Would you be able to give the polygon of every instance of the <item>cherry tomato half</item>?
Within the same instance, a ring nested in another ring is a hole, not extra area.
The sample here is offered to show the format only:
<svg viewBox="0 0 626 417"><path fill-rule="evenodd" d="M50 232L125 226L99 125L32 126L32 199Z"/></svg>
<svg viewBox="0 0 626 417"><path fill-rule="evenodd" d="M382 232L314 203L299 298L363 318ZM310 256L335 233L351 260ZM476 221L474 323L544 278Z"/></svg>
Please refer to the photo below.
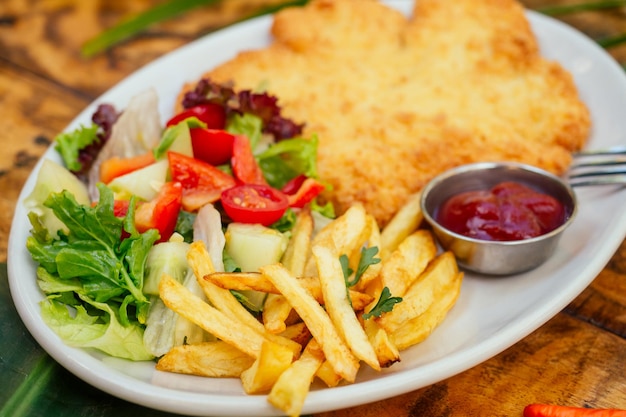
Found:
<svg viewBox="0 0 626 417"><path fill-rule="evenodd" d="M194 157L215 166L228 163L233 155L233 149L235 136L223 130L217 129L191 128L190 132Z"/></svg>
<svg viewBox="0 0 626 417"><path fill-rule="evenodd" d="M255 184L241 184L226 190L221 195L221 199L222 205L226 213L233 221L243 223L256 223L268 226L279 220L285 212L289 205L288 200L286 195L280 191L265 185Z"/></svg>
<svg viewBox="0 0 626 417"><path fill-rule="evenodd" d="M167 127L177 124L190 117L195 117L206 124L209 129L224 129L226 121L226 116L224 108L218 104L208 103L195 106L185 110L172 117L166 124Z"/></svg>

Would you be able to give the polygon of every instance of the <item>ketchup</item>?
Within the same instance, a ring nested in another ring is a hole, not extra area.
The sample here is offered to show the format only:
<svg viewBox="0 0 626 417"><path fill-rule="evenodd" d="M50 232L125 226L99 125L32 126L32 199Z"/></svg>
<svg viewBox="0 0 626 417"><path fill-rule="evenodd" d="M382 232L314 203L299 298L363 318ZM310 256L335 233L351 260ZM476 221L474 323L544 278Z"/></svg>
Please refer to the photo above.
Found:
<svg viewBox="0 0 626 417"><path fill-rule="evenodd" d="M536 191L522 184L515 182L501 182L489 190L470 191L458 194L447 200L436 214L436 220L444 227L456 233L481 240L502 241L511 241L532 238L549 232L557 228L565 222L567 215L563 205L556 199L548 195Z"/></svg>

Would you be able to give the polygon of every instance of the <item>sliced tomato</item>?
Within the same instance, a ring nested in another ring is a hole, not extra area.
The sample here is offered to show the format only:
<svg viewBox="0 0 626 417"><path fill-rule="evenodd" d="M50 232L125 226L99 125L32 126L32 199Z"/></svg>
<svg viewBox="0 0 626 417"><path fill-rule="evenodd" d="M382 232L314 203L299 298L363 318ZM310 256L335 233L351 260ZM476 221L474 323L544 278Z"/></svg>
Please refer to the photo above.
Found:
<svg viewBox="0 0 626 417"><path fill-rule="evenodd" d="M235 136L223 130L217 129L192 128L190 131L194 157L213 165L221 165L229 162L233 155L233 149Z"/></svg>
<svg viewBox="0 0 626 417"><path fill-rule="evenodd" d="M253 154L251 145L249 139L243 135L236 135L234 140L233 153L231 163L234 175L241 182L247 184L256 184L267 185L264 175Z"/></svg>
<svg viewBox="0 0 626 417"><path fill-rule="evenodd" d="M130 201L128 200L114 200L114 215L117 217L125 217L128 211Z"/></svg>
<svg viewBox="0 0 626 417"><path fill-rule="evenodd" d="M295 194L300 188L304 182L308 177L304 174L300 174L289 181L282 187L281 191L288 195Z"/></svg>
<svg viewBox="0 0 626 417"><path fill-rule="evenodd" d="M128 158L113 157L102 162L100 166L100 181L107 184L115 178L147 166L155 162L154 156L152 152L148 152L137 156Z"/></svg>
<svg viewBox="0 0 626 417"><path fill-rule="evenodd" d="M241 184L226 190L221 195L221 203L226 213L234 222L245 223L256 223L268 226L279 220L285 212L288 207L288 200L286 195L280 191L269 186L257 184Z"/></svg>
<svg viewBox="0 0 626 417"><path fill-rule="evenodd" d="M313 178L305 178L296 191L288 194L289 207L302 208L320 194L325 189L325 185ZM294 188L288 183L282 190L287 193L284 189L290 190Z"/></svg>
<svg viewBox="0 0 626 417"><path fill-rule="evenodd" d="M174 232L178 216L181 208L183 187L179 182L168 182L163 185L156 197L152 200L138 205L135 214L135 225L138 231L142 233L150 229L157 229L160 234L159 242L167 241Z"/></svg>
<svg viewBox="0 0 626 417"><path fill-rule="evenodd" d="M226 116L225 109L219 104L208 103L195 106L185 110L172 117L166 124L167 127L177 124L190 117L195 117L206 124L209 129L224 129L226 122Z"/></svg>
<svg viewBox="0 0 626 417"><path fill-rule="evenodd" d="M173 152L168 152L168 159L173 181L182 183L183 192L182 203L184 209L188 211L195 211L206 204L215 202L219 199L223 191L232 187L236 184L235 179L230 175L207 163L179 153Z"/></svg>

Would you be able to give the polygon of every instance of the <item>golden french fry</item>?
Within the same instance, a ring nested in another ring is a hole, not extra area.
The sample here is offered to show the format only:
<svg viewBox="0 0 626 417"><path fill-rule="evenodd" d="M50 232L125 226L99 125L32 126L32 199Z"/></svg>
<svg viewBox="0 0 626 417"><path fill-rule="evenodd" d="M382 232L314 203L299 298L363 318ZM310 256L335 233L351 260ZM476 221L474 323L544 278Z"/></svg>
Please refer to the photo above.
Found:
<svg viewBox="0 0 626 417"><path fill-rule="evenodd" d="M282 373L290 366L293 360L293 353L290 349L272 342L265 341L262 345L259 355L254 362L251 367L241 373L241 379L243 387L246 393L251 394L257 394L269 391Z"/></svg>
<svg viewBox="0 0 626 417"><path fill-rule="evenodd" d="M358 283L355 285L354 289L358 291L365 291L372 282L377 279L382 269L382 262L377 262L379 263L369 265L369 266L361 276ZM380 230L374 217L370 215L367 216L369 234L365 242L367 247L370 248L375 247L379 249L379 252L376 257L380 258L381 239ZM353 268L355 270L356 270L360 256L360 251Z"/></svg>
<svg viewBox="0 0 626 417"><path fill-rule="evenodd" d="M273 285L271 281L258 272L217 272L211 274L205 275L204 278L206 281L216 285L221 288L229 290L244 291L257 291L275 294L279 294L278 289Z"/></svg>
<svg viewBox="0 0 626 417"><path fill-rule="evenodd" d="M312 252L317 264L321 286L324 297L324 305L333 323L355 356L377 370L381 369L375 352L366 335L364 330L355 314L349 299L341 264L335 253L327 247L321 246L312 246Z"/></svg>
<svg viewBox="0 0 626 417"><path fill-rule="evenodd" d="M287 299L281 294L268 294L264 306L263 313L262 311L263 324L266 330L271 333L276 334L280 333L286 330L287 326L286 322L291 313L292 308Z"/></svg>
<svg viewBox="0 0 626 417"><path fill-rule="evenodd" d="M214 307L235 320L239 321L269 340L288 347L293 351L294 355L298 356L301 349L300 345L285 338L282 338L267 331L263 325L238 301L228 289L224 289L205 279L206 276L210 276L215 273L210 256L202 240L191 243L187 256L188 262L194 273L199 284L207 297Z"/></svg>
<svg viewBox="0 0 626 417"><path fill-rule="evenodd" d="M395 363L400 361L400 353L396 345L392 341L387 332L377 324L377 322L371 319L369 319L364 321L364 328L370 342L373 347L379 362L381 368L385 368L389 367Z"/></svg>
<svg viewBox="0 0 626 417"><path fill-rule="evenodd" d="M426 339L432 332L443 320L446 316L448 312L454 305L459 295L463 278L463 272L457 272L453 274L433 272L431 278L437 281L434 300L423 313L404 322L400 327L390 334L393 341L401 351ZM454 259L452 255L442 254L447 258Z"/></svg>
<svg viewBox="0 0 626 417"><path fill-rule="evenodd" d="M307 345L300 358L292 363L280 376L272 388L268 396L268 401L273 405L284 412L289 416L296 417L300 415L307 395L314 377L317 371L325 359L323 352L315 339L312 339Z"/></svg>
<svg viewBox="0 0 626 417"><path fill-rule="evenodd" d="M310 244L314 227L314 221L309 210L303 210L298 215L296 222L292 231L292 235L286 250L281 260L284 266L295 276L303 276L308 257ZM292 310L291 306L281 294L269 294L265 302L263 312L263 322L266 329L271 333L280 333L285 329L287 320Z"/></svg>
<svg viewBox="0 0 626 417"><path fill-rule="evenodd" d="M384 314L375 320L388 332L393 333L406 322L425 313L437 300L441 293L447 290L447 289L457 277L459 272L457 262L451 252L445 252L434 259L425 270L411 286L402 297L402 302L395 305L392 311Z"/></svg>
<svg viewBox="0 0 626 417"><path fill-rule="evenodd" d="M294 341L298 343L302 346L306 346L311 338L311 334L309 330L304 322L300 321L300 322L287 326L284 331L280 333L280 336L287 338Z"/></svg>
<svg viewBox="0 0 626 417"><path fill-rule="evenodd" d="M356 204L351 207L343 214L331 222L319 231L312 241L310 246L325 246L333 249L337 256L344 254L352 259L355 251L359 251L366 240L369 231L366 211L361 204ZM305 270L305 275L309 276L317 273L317 269L313 258L309 257Z"/></svg>
<svg viewBox="0 0 626 417"><path fill-rule="evenodd" d="M386 260L391 254L400 244L405 239L417 229L423 219L423 214L421 208L421 191L410 196L407 201L400 209L386 226L381 230L381 259Z"/></svg>
<svg viewBox="0 0 626 417"><path fill-rule="evenodd" d="M327 359L331 362L334 370L346 380L350 382L354 382L359 366L359 362L346 345L335 328L330 318L321 306L287 269L279 264L265 266L260 268L261 272L266 275L289 301L292 306L298 313L322 348Z"/></svg>
<svg viewBox="0 0 626 417"><path fill-rule="evenodd" d="M294 226L292 230L292 234L289 243L281 260L281 263L295 276L303 276L307 259L308 259L310 246L314 225L313 218L309 210L304 210L299 213Z"/></svg>
<svg viewBox="0 0 626 417"><path fill-rule="evenodd" d="M422 229L415 232L402 241L398 247L388 258L383 264L381 271L382 285L388 287L393 296L402 297L411 284L417 279L437 253L437 247L434 239L430 231Z"/></svg>
<svg viewBox="0 0 626 417"><path fill-rule="evenodd" d="M341 382L342 378L339 374L335 372L331 363L326 359L318 369L316 373L316 377L323 381L328 387L335 387Z"/></svg>
<svg viewBox="0 0 626 417"><path fill-rule="evenodd" d="M277 295L281 294L268 277L258 272L245 272L227 273L223 272L210 274L205 276L205 280L216 285L221 288L231 290L243 291L250 290L261 291ZM306 289L320 304L323 304L324 300L318 276L312 277L306 277L296 278L302 287ZM351 289L350 292L355 310L359 310L372 301L372 296Z"/></svg>
<svg viewBox="0 0 626 417"><path fill-rule="evenodd" d="M194 344L176 346L158 360L156 367L157 370L162 371L210 377L240 377L241 373L252 365L255 358L247 354L222 341L213 341Z"/></svg>
<svg viewBox="0 0 626 417"><path fill-rule="evenodd" d="M256 358L258 356L265 338L256 331L216 309L193 294L169 275L164 275L159 284L159 294L166 306L204 329L211 334L235 347L241 351Z"/></svg>

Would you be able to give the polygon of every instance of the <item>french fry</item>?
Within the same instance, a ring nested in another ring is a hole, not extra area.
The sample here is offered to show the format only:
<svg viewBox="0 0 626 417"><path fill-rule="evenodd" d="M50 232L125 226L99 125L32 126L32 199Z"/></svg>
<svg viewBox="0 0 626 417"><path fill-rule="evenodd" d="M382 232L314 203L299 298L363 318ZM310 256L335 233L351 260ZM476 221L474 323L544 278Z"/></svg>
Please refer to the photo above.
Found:
<svg viewBox="0 0 626 417"><path fill-rule="evenodd" d="M304 322L300 321L300 322L287 326L284 331L280 333L280 336L287 338L294 341L298 343L302 346L306 346L311 338L311 334L309 330Z"/></svg>
<svg viewBox="0 0 626 417"><path fill-rule="evenodd" d="M281 291L264 275L257 272L237 272L235 273L214 273L205 276L205 280L210 282L221 288L240 291L251 290L260 291L278 295ZM304 277L300 278L296 278L302 287L314 297L320 304L324 304L324 298L318 277ZM355 310L360 310L372 301L372 296L358 291L350 290L351 299Z"/></svg>
<svg viewBox="0 0 626 417"><path fill-rule="evenodd" d="M309 253L314 224L313 218L309 210L303 210L298 214L289 243L280 262L295 276L303 276Z"/></svg>
<svg viewBox="0 0 626 417"><path fill-rule="evenodd" d="M316 373L316 377L320 379L329 387L335 387L341 382L342 378L334 369L331 363L326 359L318 369Z"/></svg>
<svg viewBox="0 0 626 417"><path fill-rule="evenodd" d="M448 275L444 273L433 273L432 279L436 279L438 283L436 291L435 300L423 313L406 321L396 330L390 334L393 341L400 351L421 342L427 338L432 332L443 320L446 316L449 310L454 306L459 295L463 278L463 272L458 272ZM441 254L453 259L452 255Z"/></svg>
<svg viewBox="0 0 626 417"><path fill-rule="evenodd" d="M241 373L252 366L255 358L247 354L222 341L213 341L194 344L188 344L177 346L173 348L159 359L156 366L156 370L163 371L209 377L240 377Z"/></svg>
<svg viewBox="0 0 626 417"><path fill-rule="evenodd" d="M375 280L377 279L382 269L382 262L370 265L361 276L358 283L355 285L354 289L360 291L365 291L368 286ZM369 234L365 242L368 248L377 247L379 250L377 257L380 257L380 249L382 245L380 230L374 217L370 215L367 216ZM359 260L357 258L357 262L354 268L355 270ZM360 251L357 256L360 258Z"/></svg>
<svg viewBox="0 0 626 417"><path fill-rule="evenodd" d="M232 318L200 299L171 277L165 274L159 284L159 294L166 306L204 329L211 334L235 347L241 351L255 358L260 354L262 344L267 340L260 334L251 328Z"/></svg>
<svg viewBox="0 0 626 417"><path fill-rule="evenodd" d="M421 191L410 196L407 201L400 209L386 226L381 230L381 259L386 260L399 245L403 241L418 228L423 219L423 214L421 208Z"/></svg>
<svg viewBox="0 0 626 417"><path fill-rule="evenodd" d="M293 229L291 238L281 261L286 268L295 276L303 276L308 257L310 244L314 227L314 221L309 210L303 210L298 215ZM266 329L271 333L281 333L286 327L286 322L292 310L291 306L282 294L269 294L264 305L263 313L263 322Z"/></svg>
<svg viewBox="0 0 626 417"><path fill-rule="evenodd" d="M335 253L329 248L322 246L312 246L312 252L317 264L321 286L324 297L324 304L333 323L355 356L362 360L376 370L380 370L378 359L350 303L341 264Z"/></svg>
<svg viewBox="0 0 626 417"><path fill-rule="evenodd" d="M375 320L369 319L364 321L364 328L371 345L372 345L377 356L380 367L385 368L389 367L395 363L400 361L400 353L397 347L393 342L387 332L382 328L378 324Z"/></svg>
<svg viewBox="0 0 626 417"><path fill-rule="evenodd" d="M437 248L433 237L430 231L422 229L415 232L402 241L395 251L391 254L383 265L381 271L382 285L388 287L393 296L402 297L410 285L417 279L437 253Z"/></svg>
<svg viewBox="0 0 626 417"><path fill-rule="evenodd" d="M425 313L437 300L443 292L447 291L457 277L459 272L456 260L451 252L445 252L433 260L415 282L411 286L402 297L404 301L394 306L393 310L384 314L376 320L387 332L392 333L399 329L404 323Z"/></svg>
<svg viewBox="0 0 626 417"><path fill-rule="evenodd" d="M301 347L300 345L285 338L282 338L266 331L265 327L237 300L229 290L219 287L203 278L206 276L215 273L210 256L202 240L191 243L187 256L188 262L194 273L198 282L208 299L218 310L234 319L239 321L252 329L267 339L290 348L296 356L300 353Z"/></svg>
<svg viewBox="0 0 626 417"><path fill-rule="evenodd" d="M311 246L325 246L333 249L339 256L345 254L348 258L352 259L355 251L359 251L366 240L369 231L366 211L361 204L355 204L348 209L344 214L338 217L323 228L312 240ZM309 257L305 270L305 275L310 276L317 273L317 269L313 258Z"/></svg>
<svg viewBox="0 0 626 417"><path fill-rule="evenodd" d="M257 394L269 391L278 379L281 374L291 365L293 358L293 353L290 349L272 342L265 341L258 356L251 367L241 373L241 380L245 392L249 394Z"/></svg>
<svg viewBox="0 0 626 417"><path fill-rule="evenodd" d="M325 359L323 352L316 340L312 339L307 345L300 358L292 363L280 376L272 388L268 396L268 401L273 405L284 412L289 416L296 417L300 415L314 377L317 371Z"/></svg>
<svg viewBox="0 0 626 417"><path fill-rule="evenodd" d="M271 333L276 334L280 333L286 330L287 326L286 322L291 313L292 308L286 298L281 294L268 294L264 304L264 308L262 313L263 319L263 324L266 330Z"/></svg>
<svg viewBox="0 0 626 417"><path fill-rule="evenodd" d="M261 272L266 275L289 301L292 306L298 313L322 348L326 357L331 363L334 370L346 380L350 382L354 382L359 366L359 362L346 345L335 328L330 318L318 302L301 286L296 278L285 268L279 264L265 266L260 268Z"/></svg>

